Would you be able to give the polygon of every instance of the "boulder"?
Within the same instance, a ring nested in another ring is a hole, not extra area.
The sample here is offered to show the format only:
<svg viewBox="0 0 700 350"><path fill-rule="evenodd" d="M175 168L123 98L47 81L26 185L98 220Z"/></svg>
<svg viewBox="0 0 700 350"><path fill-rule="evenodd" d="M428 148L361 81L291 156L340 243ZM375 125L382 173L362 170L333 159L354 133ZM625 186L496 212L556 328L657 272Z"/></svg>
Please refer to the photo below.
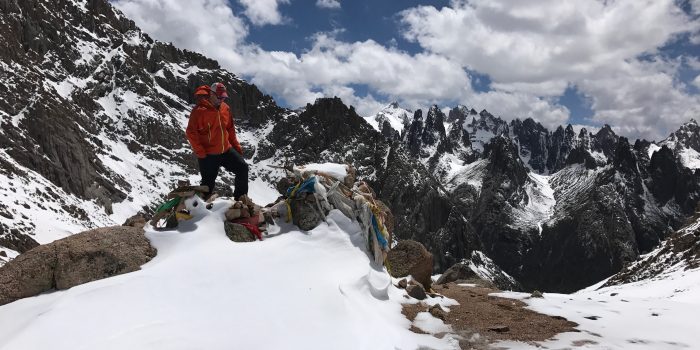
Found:
<svg viewBox="0 0 700 350"><path fill-rule="evenodd" d="M318 212L319 212L318 204L316 202L315 196L312 194L302 194L290 201L290 205L292 213L292 219L294 224L302 230L307 231L311 230L320 224L323 219Z"/></svg>
<svg viewBox="0 0 700 350"><path fill-rule="evenodd" d="M252 242L256 240L256 238L247 228L242 225L226 221L225 224L225 231L227 236L231 241L243 243L241 242Z"/></svg>
<svg viewBox="0 0 700 350"><path fill-rule="evenodd" d="M436 282L438 284L444 284L460 280L479 279L481 278L470 268L468 264L464 263L457 263L444 272Z"/></svg>
<svg viewBox="0 0 700 350"><path fill-rule="evenodd" d="M411 284L406 287L406 290L408 294L408 295L416 299L421 300L425 299L427 296L425 290L422 285L418 284Z"/></svg>
<svg viewBox="0 0 700 350"><path fill-rule="evenodd" d="M156 250L151 246L142 229L128 226L116 226L87 231L38 247L20 255L0 268L0 306L22 298L33 296L54 289L67 289L77 285L137 270L156 255Z"/></svg>
<svg viewBox="0 0 700 350"><path fill-rule="evenodd" d="M428 311L433 316L441 320L445 321L447 314L445 310L443 310L441 306L437 304L436 304L432 306L431 306Z"/></svg>
<svg viewBox="0 0 700 350"><path fill-rule="evenodd" d="M426 290L430 289L432 283L431 279L433 264L433 256L421 243L411 240L402 240L393 248L389 252L387 258L389 269L392 276L396 278L404 277L411 275L415 281L419 282Z"/></svg>

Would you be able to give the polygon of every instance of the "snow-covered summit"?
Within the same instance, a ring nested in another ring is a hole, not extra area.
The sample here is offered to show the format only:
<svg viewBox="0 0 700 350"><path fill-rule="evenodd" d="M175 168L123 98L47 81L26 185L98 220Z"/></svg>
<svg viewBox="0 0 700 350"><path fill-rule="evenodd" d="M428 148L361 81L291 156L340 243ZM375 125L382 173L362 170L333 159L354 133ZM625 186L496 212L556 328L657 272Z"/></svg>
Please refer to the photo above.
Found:
<svg viewBox="0 0 700 350"><path fill-rule="evenodd" d="M689 169L700 169L700 126L695 119L692 119L685 123L676 131L672 133L664 140L658 143L658 147L666 146L675 151L682 164Z"/></svg>
<svg viewBox="0 0 700 350"><path fill-rule="evenodd" d="M385 121L389 123L392 129L396 130L400 135L406 126L410 124L413 113L412 111L403 108L399 106L398 102L394 101L387 105L375 115L364 118L373 128L380 132Z"/></svg>

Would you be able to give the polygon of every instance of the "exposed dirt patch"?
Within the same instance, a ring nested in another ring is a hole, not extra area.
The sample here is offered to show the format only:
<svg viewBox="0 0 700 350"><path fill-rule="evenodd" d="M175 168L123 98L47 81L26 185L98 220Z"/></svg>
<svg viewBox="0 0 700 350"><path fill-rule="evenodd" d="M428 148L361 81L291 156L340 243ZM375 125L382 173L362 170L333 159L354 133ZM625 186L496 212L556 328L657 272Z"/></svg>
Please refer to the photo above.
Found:
<svg viewBox="0 0 700 350"><path fill-rule="evenodd" d="M525 308L526 304L518 300L495 297L488 294L500 291L484 286L469 287L461 286L454 282L443 285L434 285L433 289L438 293L458 301L460 305L452 306L446 316L445 323L450 324L456 334L461 335L460 345L462 349L484 349L488 348L487 344L502 340L529 342L544 341L562 332L578 332L575 328L577 324L561 317L544 315ZM428 311L428 306L422 303L417 304L405 304L403 312L409 320L413 320L419 312Z"/></svg>

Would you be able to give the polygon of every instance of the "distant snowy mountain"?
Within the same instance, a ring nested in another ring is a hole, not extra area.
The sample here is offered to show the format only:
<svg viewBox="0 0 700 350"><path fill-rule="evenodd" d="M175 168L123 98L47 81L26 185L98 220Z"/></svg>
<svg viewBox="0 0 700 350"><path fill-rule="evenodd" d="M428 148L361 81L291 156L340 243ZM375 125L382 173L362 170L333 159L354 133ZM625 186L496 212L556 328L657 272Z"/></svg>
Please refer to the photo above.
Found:
<svg viewBox="0 0 700 350"><path fill-rule="evenodd" d="M657 149L665 145L675 152L684 166L691 169L700 169L700 127L695 119L683 125L668 137L657 145L652 146L650 149Z"/></svg>
<svg viewBox="0 0 700 350"><path fill-rule="evenodd" d="M615 272L644 252L650 251L673 229L680 227L687 216L692 214L700 196L700 174L693 173L700 131L694 121L688 122L666 140L656 144L641 139L632 144L625 138L619 136L607 125L592 133L583 128L576 129L571 125L550 131L532 119L516 120L508 123L484 110L480 112L463 106L454 107L445 116L438 106L431 106L425 118L421 110L415 111L410 127L400 133L400 141L444 186L468 221L466 232L475 232L489 257L528 287L571 291L593 283ZM586 267L573 262L579 260L587 261Z"/></svg>

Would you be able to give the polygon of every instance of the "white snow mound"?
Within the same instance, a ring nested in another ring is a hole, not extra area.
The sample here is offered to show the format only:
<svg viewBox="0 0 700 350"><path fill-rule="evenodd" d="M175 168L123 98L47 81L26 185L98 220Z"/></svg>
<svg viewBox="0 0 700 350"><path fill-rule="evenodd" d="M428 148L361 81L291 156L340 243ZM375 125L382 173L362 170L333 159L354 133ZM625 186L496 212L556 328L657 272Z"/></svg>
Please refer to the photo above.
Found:
<svg viewBox="0 0 700 350"><path fill-rule="evenodd" d="M178 231L156 232L147 227L146 234L158 251L157 256L139 271L85 284L69 289L20 300L0 307L0 349L214 349L415 349L423 347L438 349L458 349L454 340L413 333L409 329L411 322L401 314L401 302L406 302L402 291L394 287L385 269L371 267L359 226L336 210L330 212L327 222L308 232L301 232L289 223L271 227L270 236L263 241L248 243L233 243L225 236L223 222L228 201L218 200L209 212L202 203L192 208L193 198L187 203L192 209L193 219L180 224Z"/></svg>

